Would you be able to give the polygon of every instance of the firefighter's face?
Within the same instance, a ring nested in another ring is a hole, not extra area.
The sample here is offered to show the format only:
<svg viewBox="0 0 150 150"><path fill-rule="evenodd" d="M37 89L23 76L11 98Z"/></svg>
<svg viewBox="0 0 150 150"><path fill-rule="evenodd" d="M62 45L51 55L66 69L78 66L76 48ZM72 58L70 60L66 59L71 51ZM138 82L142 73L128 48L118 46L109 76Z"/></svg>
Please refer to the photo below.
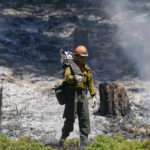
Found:
<svg viewBox="0 0 150 150"><path fill-rule="evenodd" d="M75 58L79 63L84 64L86 57L85 56L75 55Z"/></svg>

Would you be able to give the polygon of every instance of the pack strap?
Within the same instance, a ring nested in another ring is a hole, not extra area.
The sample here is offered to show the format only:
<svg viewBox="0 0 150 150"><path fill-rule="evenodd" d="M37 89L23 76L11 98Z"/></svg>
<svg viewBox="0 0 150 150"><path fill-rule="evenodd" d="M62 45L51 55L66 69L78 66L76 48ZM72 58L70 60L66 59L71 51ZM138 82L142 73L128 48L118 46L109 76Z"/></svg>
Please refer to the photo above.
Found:
<svg viewBox="0 0 150 150"><path fill-rule="evenodd" d="M68 61L70 65L74 75L82 75L82 73L79 67L75 62L74 60L68 60Z"/></svg>

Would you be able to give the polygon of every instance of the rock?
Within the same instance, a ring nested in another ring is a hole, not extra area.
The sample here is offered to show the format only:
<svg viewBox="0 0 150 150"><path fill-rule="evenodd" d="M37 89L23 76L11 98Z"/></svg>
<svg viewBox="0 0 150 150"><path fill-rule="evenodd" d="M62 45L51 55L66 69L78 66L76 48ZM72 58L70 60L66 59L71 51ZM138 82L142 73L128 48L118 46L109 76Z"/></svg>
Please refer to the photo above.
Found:
<svg viewBox="0 0 150 150"><path fill-rule="evenodd" d="M127 93L124 88L119 85L120 84L114 83L103 83L99 85L100 97L100 108L99 110L102 115L115 116L124 116L128 114L130 109L129 103L129 99Z"/></svg>

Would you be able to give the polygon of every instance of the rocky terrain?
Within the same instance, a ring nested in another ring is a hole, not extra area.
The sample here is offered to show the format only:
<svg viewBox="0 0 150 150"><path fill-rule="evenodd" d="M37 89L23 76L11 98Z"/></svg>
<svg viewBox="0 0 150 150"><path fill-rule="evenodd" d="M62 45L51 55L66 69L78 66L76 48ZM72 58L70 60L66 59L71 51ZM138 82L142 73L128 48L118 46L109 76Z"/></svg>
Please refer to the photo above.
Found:
<svg viewBox="0 0 150 150"><path fill-rule="evenodd" d="M76 0L75 2L67 0L67 2L55 4L51 3L33 3L21 5L17 3L9 1L4 2L0 2L0 72L1 86L3 89L2 111L0 132L6 134L12 138L17 138L21 136L30 135L35 139L46 143L56 144L61 136L61 130L64 120L62 117L64 106L60 106L56 100L54 92L52 88L63 80L59 51L60 48L67 50L73 51L78 44L86 44L90 55L86 63L92 68L97 94L97 105L95 109L91 108L91 100L89 96L89 101L91 125L91 130L90 139L98 134L104 134L109 135L117 133L126 137L141 139L150 137L150 96L148 90L150 86L149 80L143 80L140 75L138 68L137 62L125 52L120 44L116 34L120 31L120 25L118 22L119 14L111 13L111 6L109 1ZM131 107L131 111L129 115L123 118L114 119L109 117L101 116L98 112L100 100L98 90L99 84L103 82L116 82L125 88L128 94ZM129 8L129 10L137 11L144 9L148 16L150 8L148 1L145 0L141 5L137 0L133 8ZM78 122L76 119L75 125L75 129L68 138L79 137Z"/></svg>

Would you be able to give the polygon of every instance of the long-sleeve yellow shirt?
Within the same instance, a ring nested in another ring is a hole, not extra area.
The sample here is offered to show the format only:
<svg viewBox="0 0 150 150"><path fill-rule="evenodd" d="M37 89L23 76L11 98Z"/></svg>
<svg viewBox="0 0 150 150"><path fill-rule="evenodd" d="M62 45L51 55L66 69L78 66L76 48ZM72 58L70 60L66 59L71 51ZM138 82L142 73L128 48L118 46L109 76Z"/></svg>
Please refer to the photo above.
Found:
<svg viewBox="0 0 150 150"><path fill-rule="evenodd" d="M79 82L76 82L74 79L73 73L69 65L68 67L67 67L64 72L65 81L68 83L68 88L71 89L84 89L88 88L89 91L91 96L94 96L96 93L94 87L93 78L91 70L87 65L83 65L81 68L81 71L83 75L83 81Z"/></svg>

